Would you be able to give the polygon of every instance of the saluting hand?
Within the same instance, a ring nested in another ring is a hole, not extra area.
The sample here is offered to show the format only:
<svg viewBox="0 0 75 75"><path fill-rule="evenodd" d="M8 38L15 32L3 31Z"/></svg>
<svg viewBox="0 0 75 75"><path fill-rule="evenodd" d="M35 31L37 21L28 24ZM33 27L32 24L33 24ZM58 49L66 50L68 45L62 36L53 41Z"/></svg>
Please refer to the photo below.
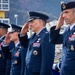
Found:
<svg viewBox="0 0 75 75"><path fill-rule="evenodd" d="M6 35L5 39L2 41L7 45L11 42L10 37L10 33L9 31Z"/></svg>
<svg viewBox="0 0 75 75"><path fill-rule="evenodd" d="M60 16L58 20L58 23L55 29L56 30L60 28L64 23L63 13L61 11Z"/></svg>
<svg viewBox="0 0 75 75"><path fill-rule="evenodd" d="M26 34L29 28L28 23L27 21L22 28L21 31L21 35L22 35Z"/></svg>

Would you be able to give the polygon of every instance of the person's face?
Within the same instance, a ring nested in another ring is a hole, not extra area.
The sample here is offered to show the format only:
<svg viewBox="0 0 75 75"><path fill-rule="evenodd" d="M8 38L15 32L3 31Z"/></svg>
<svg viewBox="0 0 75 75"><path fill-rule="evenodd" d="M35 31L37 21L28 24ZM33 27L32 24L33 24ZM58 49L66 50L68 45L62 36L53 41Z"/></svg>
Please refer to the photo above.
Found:
<svg viewBox="0 0 75 75"><path fill-rule="evenodd" d="M4 28L0 28L0 37L1 37L7 33L7 30Z"/></svg>
<svg viewBox="0 0 75 75"><path fill-rule="evenodd" d="M14 42L18 39L18 32L14 32L10 33L9 37L10 35L10 40Z"/></svg>
<svg viewBox="0 0 75 75"><path fill-rule="evenodd" d="M29 23L30 28L32 31L37 33L40 27L40 20L38 19L36 19L30 22Z"/></svg>
<svg viewBox="0 0 75 75"><path fill-rule="evenodd" d="M72 9L66 9L68 10L64 10L63 13L63 17L67 25L68 24L73 25L71 24L75 23L75 11Z"/></svg>
<svg viewBox="0 0 75 75"><path fill-rule="evenodd" d="M3 30L3 28L0 28L0 34L2 34Z"/></svg>

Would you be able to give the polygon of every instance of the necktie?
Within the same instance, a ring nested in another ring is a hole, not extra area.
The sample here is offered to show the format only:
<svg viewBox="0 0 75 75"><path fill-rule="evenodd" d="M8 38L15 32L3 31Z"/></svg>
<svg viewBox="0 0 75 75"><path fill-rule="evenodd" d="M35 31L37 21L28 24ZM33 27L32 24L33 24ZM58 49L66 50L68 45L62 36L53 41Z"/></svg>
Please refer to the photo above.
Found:
<svg viewBox="0 0 75 75"><path fill-rule="evenodd" d="M68 27L68 33L70 31L70 27Z"/></svg>

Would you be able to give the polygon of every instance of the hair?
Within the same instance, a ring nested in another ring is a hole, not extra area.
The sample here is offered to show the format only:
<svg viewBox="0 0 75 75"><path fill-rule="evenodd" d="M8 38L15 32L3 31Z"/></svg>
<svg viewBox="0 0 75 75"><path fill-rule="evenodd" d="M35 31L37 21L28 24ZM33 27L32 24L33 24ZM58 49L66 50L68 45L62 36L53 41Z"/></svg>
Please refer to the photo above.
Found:
<svg viewBox="0 0 75 75"><path fill-rule="evenodd" d="M44 20L40 20L43 22L43 26L46 26L46 21Z"/></svg>
<svg viewBox="0 0 75 75"><path fill-rule="evenodd" d="M72 9L75 14L75 8L72 8Z"/></svg>
<svg viewBox="0 0 75 75"><path fill-rule="evenodd" d="M8 28L3 28L7 34L8 31Z"/></svg>

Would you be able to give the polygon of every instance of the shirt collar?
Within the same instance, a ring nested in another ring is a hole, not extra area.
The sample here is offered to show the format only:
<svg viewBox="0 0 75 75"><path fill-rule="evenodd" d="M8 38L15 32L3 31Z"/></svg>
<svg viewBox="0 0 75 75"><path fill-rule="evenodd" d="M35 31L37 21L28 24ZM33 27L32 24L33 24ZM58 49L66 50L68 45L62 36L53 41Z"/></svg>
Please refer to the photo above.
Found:
<svg viewBox="0 0 75 75"><path fill-rule="evenodd" d="M36 35L38 35L45 27L39 31Z"/></svg>
<svg viewBox="0 0 75 75"><path fill-rule="evenodd" d="M15 47L17 47L19 43L18 41L15 45Z"/></svg>
<svg viewBox="0 0 75 75"><path fill-rule="evenodd" d="M75 25L75 23L70 26L70 30L72 30L72 29Z"/></svg>

